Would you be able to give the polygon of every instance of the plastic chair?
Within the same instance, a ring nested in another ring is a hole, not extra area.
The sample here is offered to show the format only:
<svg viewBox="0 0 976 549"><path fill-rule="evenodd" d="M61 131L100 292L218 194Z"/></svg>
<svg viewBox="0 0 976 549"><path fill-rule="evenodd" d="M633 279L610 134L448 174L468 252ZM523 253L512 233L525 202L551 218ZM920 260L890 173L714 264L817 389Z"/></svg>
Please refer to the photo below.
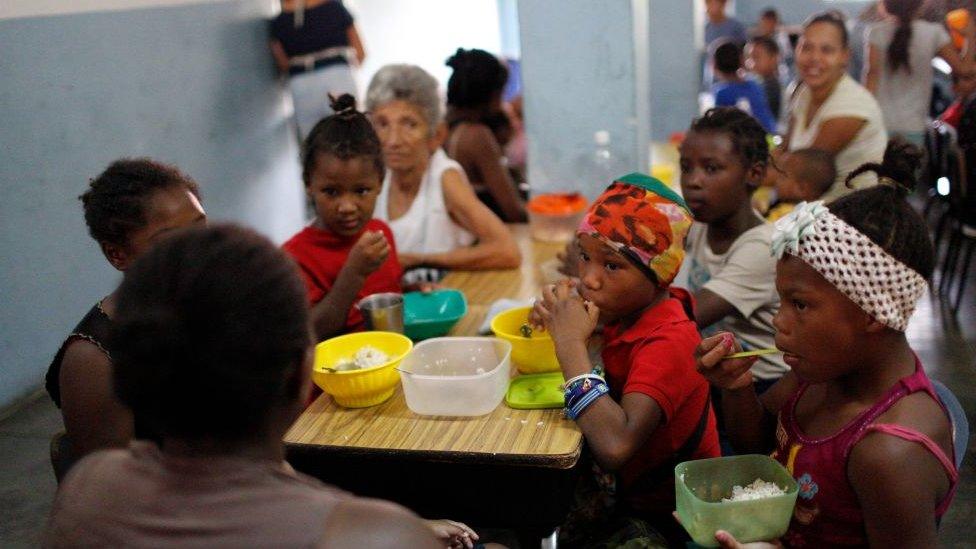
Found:
<svg viewBox="0 0 976 549"><path fill-rule="evenodd" d="M940 382L935 380L931 380L934 389L948 412L952 427L952 434L955 453L954 457L957 469L960 467L966 452L970 435L968 419L962 406L950 389Z"/></svg>

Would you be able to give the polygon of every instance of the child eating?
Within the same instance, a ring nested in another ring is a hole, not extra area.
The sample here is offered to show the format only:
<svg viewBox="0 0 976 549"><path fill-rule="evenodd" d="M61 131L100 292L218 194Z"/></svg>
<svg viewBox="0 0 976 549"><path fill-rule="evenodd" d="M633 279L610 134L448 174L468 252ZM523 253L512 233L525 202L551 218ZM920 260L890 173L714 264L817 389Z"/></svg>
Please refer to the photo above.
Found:
<svg viewBox="0 0 976 549"><path fill-rule="evenodd" d="M670 512L674 503L673 468L679 461L718 456L719 449L707 382L693 370L693 351L699 340L688 293L669 287L682 263L684 238L692 219L683 199L658 180L641 174L630 174L615 181L592 205L577 231L579 283L566 280L545 289L532 311L532 323L551 332L566 381L566 416L577 421L599 468L601 486L579 496L582 506L561 531L562 543L628 542L664 543L663 535L672 534ZM603 349L592 360L587 346L599 322L605 326Z"/></svg>
<svg viewBox="0 0 976 549"><path fill-rule="evenodd" d="M776 184L776 200L770 207L765 217L768 222L773 222L791 212L797 203L804 201L810 202L819 199L830 187L836 177L836 168L833 155L825 151L809 148L787 152L783 158L783 175L778 178Z"/></svg>
<svg viewBox="0 0 976 549"><path fill-rule="evenodd" d="M928 290L927 280L933 272L934 253L925 223L905 200L914 185L921 154L909 144L892 141L885 152L883 164L866 164L848 175L847 182L867 170L878 173L880 185L843 196L825 207L822 202L802 203L791 214L777 221L772 248L777 261L776 285L783 304L775 318L776 344L793 370L758 398L749 371L753 359L722 359L739 348L729 333L703 340L696 351L698 370L723 391L722 402L733 440L744 450L772 453L796 478L801 488L790 527L783 541L790 546L936 547L938 522L951 503L957 482L950 421L919 360L907 342L905 330L919 298ZM726 548L739 546L726 532L719 532L716 537Z"/></svg>
<svg viewBox="0 0 976 549"><path fill-rule="evenodd" d="M346 93L331 103L335 114L320 121L311 131L303 144L302 163L306 193L314 205L316 216L312 223L285 243L283 247L297 262L308 292L312 324L318 338L323 339L345 332L360 330L365 326L363 315L353 306L359 299L375 293L401 292L400 279L402 273L390 228L383 222L373 218L374 207L381 187L384 171L379 140L368 119L355 109L355 99Z"/></svg>

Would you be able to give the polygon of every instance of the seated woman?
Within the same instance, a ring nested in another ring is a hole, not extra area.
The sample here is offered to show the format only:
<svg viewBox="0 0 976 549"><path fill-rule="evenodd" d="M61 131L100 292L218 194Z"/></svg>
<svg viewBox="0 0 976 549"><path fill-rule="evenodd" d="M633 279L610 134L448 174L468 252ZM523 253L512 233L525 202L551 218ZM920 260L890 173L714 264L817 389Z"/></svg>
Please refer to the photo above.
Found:
<svg viewBox="0 0 976 549"><path fill-rule="evenodd" d="M206 216L200 203L197 183L173 167L147 159L126 159L116 161L90 183L89 189L81 196L86 224L92 237L99 245L108 262L117 270L125 272L134 260L160 239L179 228L205 222ZM145 438L154 434L140 421L134 422L132 413L114 397L111 383L113 349L108 337L115 315L117 296L117 290L94 305L62 344L50 366L46 376L46 388L55 404L61 409L67 435L60 439L59 459L55 466L55 473L59 480L72 462L96 449L126 445L132 437Z"/></svg>
<svg viewBox="0 0 976 549"><path fill-rule="evenodd" d="M872 94L848 75L847 68L851 55L847 27L842 17L834 12L826 12L814 16L806 22L796 50L796 67L801 84L797 87L789 106L789 130L784 140L782 151L791 151L807 148L822 150L835 156L837 175L833 185L821 198L828 202L853 190L873 185L878 181L874 173L865 173L852 182L851 188L845 185L846 176L862 164L881 161L888 139L879 104Z"/></svg>
<svg viewBox="0 0 976 549"><path fill-rule="evenodd" d="M95 452L74 466L58 492L46 534L45 546L238 547L420 547L469 546L478 537L466 526L448 521L423 521L396 504L358 498L294 471L284 460L283 435L301 411L310 386L312 353L305 289L290 259L267 239L248 229L225 226L187 230L156 246L131 268L119 290L112 344L115 352L114 389L120 400L161 434L162 445L136 440L126 448Z"/></svg>
<svg viewBox="0 0 976 549"><path fill-rule="evenodd" d="M406 272L405 283L421 281L437 282L445 269L478 270L515 268L521 263L521 256L514 239L502 222L477 198L460 165L448 158L440 147L446 130L440 120L441 109L435 79L419 67L411 65L389 65L379 70L371 81L367 94L367 106L382 147L386 173L375 207L374 217L387 222L393 232L400 263Z"/></svg>
<svg viewBox="0 0 976 549"><path fill-rule="evenodd" d="M479 198L506 222L524 222L526 218L525 205L507 169L503 148L513 136L513 129L502 107L502 93L508 78L508 69L493 55L484 51L459 49L446 63L454 71L448 83L446 120L450 131L445 147L448 154L462 165Z"/></svg>

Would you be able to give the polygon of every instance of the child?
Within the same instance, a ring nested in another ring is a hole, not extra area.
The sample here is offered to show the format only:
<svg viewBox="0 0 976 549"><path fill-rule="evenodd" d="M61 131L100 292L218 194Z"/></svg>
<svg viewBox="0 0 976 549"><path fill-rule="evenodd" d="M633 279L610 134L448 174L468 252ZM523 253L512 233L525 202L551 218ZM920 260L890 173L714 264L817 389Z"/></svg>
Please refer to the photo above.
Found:
<svg viewBox="0 0 976 549"><path fill-rule="evenodd" d="M952 76L953 91L955 99L951 105L940 115L939 119L957 129L959 129L963 113L968 105L976 98L976 72L962 73L953 71Z"/></svg>
<svg viewBox="0 0 976 549"><path fill-rule="evenodd" d="M808 148L786 153L783 159L783 175L778 178L776 184L776 200L770 207L766 214L766 221L773 222L787 214L800 202L818 200L831 186L836 176L836 168L833 155L825 151Z"/></svg>
<svg viewBox="0 0 976 549"><path fill-rule="evenodd" d="M80 196L89 232L110 264L124 273L135 259L157 242L178 228L205 223L206 216L200 203L197 183L174 167L145 158L117 160L90 183L87 191ZM55 404L61 409L67 435L58 440L58 461L54 463L56 476L60 479L71 463L95 449L123 446L134 436L144 438L153 434L141 421L134 421L131 411L116 400L111 388L112 348L108 336L113 324L117 298L117 289L94 305L61 345L46 374L46 388Z"/></svg>
<svg viewBox="0 0 976 549"><path fill-rule="evenodd" d="M743 448L760 453L775 447L774 457L790 470L801 486L791 525L783 541L792 546L936 547L938 521L951 502L957 479L950 422L904 332L917 301L926 291L935 256L925 223L905 200L914 185L921 153L905 143L891 142L881 164L866 164L848 175L847 182L864 171L876 171L882 184L841 197L825 208L821 202L803 204L777 223L772 249L778 259L776 283L783 305L775 319L777 345L793 370L759 399L751 386L750 359L721 360L737 347L730 333L705 339L697 350L699 370L722 390L726 416L735 419L730 432ZM716 536L726 546L735 546L729 535L722 533ZM774 437L773 413L777 418Z"/></svg>
<svg viewBox="0 0 976 549"><path fill-rule="evenodd" d="M765 132L756 120L737 108L713 108L693 122L680 151L681 185L684 197L696 221L688 233L686 264L689 290L695 295L697 324L706 334L721 330L734 331L748 350L774 347L772 320L780 305L774 286L775 263L768 253L772 230L752 207L749 197L763 179L769 160L769 152ZM780 355L765 355L756 364L753 371L761 392L788 370Z"/></svg>
<svg viewBox="0 0 976 549"><path fill-rule="evenodd" d="M713 65L718 82L713 85L712 92L715 98L715 106L734 106L756 117L768 133L776 133L776 119L770 110L763 89L755 82L744 78L742 72L742 47L738 44L731 42L722 42L715 50L713 57Z"/></svg>
<svg viewBox="0 0 976 549"><path fill-rule="evenodd" d="M114 389L119 399L156 428L163 443L136 441L127 447L93 453L76 465L59 490L46 533L44 547L113 546L154 547L420 547L471 546L477 535L466 526L448 521L424 521L393 503L358 498L294 471L284 460L283 435L302 409L310 384L312 354L305 291L288 257L265 238L247 229L226 226L185 231L152 249L133 266L120 287L113 335Z"/></svg>
<svg viewBox="0 0 976 549"><path fill-rule="evenodd" d="M323 339L345 332L364 329L364 317L354 305L359 299L375 293L401 292L400 279L402 272L391 231L385 223L372 217L384 174L380 143L368 119L355 109L355 98L347 94L331 102L335 113L316 124L303 144L303 176L307 195L314 205L316 216L314 222L286 242L282 248L297 261L308 291L313 325L318 338Z"/></svg>
<svg viewBox="0 0 976 549"><path fill-rule="evenodd" d="M561 543L612 539L616 543L662 543L661 534L673 534L670 512L674 504L673 467L680 461L719 456L714 416L709 405L709 388L704 379L693 371L693 350L700 338L691 314L692 304L687 292L669 287L683 261L683 240L692 220L683 199L658 180L641 174L631 174L615 181L592 205L578 229L578 284L565 280L544 290L543 298L533 309L532 322L550 331L567 385L567 415L577 422L600 469L614 476L604 475L603 489L582 504L605 511L587 517L587 510L578 510L561 533ZM599 321L604 325L604 344L597 360L591 360L587 345ZM616 503L603 507L605 497L616 497Z"/></svg>
<svg viewBox="0 0 976 549"><path fill-rule="evenodd" d="M767 36L758 36L751 39L746 46L746 66L750 72L760 79L767 103L773 119L778 121L781 116L782 85L780 79L780 57L781 51L775 40Z"/></svg>

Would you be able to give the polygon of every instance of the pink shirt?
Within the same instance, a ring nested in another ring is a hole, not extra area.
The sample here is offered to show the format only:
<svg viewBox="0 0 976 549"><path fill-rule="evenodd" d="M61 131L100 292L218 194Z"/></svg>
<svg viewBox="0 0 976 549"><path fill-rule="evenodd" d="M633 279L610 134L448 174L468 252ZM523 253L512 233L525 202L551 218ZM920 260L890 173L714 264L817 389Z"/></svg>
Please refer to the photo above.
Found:
<svg viewBox="0 0 976 549"><path fill-rule="evenodd" d="M53 507L44 542L45 547L90 546L198 547L310 547L322 545L326 518L340 502L353 496L294 471L287 463L234 457L180 458L164 454L154 443L134 441L129 448L100 451L89 455L74 466L61 485Z"/></svg>

